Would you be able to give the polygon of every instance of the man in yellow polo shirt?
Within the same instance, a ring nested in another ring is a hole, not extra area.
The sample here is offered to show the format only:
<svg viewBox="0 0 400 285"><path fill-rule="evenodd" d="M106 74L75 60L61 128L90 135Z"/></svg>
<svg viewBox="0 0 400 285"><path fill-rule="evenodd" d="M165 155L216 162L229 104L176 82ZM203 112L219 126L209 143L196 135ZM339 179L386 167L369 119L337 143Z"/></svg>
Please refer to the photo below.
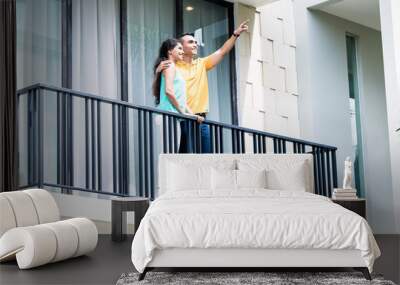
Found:
<svg viewBox="0 0 400 285"><path fill-rule="evenodd" d="M179 37L180 42L182 43L184 54L183 61L177 63L177 67L186 81L186 92L188 107L196 114L204 117L204 119L209 111L209 93L207 72L221 62L224 57L232 49L241 33L248 30L247 21L241 23L228 40L216 51L206 57L201 58L197 58L198 48L197 42L193 34L187 33ZM211 145L208 125L202 124L201 127L201 137L202 153L211 153ZM169 66L170 62L168 61L163 61L157 70L159 72ZM190 130L181 129L184 134L180 137L190 140L190 135L185 133L185 132Z"/></svg>

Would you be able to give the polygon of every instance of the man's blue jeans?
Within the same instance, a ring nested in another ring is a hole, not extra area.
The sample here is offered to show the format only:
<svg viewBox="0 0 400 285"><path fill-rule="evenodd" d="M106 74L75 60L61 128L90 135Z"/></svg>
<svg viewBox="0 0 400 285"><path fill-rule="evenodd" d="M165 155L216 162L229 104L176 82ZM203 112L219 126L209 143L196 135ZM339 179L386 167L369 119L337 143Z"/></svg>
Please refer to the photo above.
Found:
<svg viewBox="0 0 400 285"><path fill-rule="evenodd" d="M211 147L210 134L210 130L209 125L203 124L200 125L201 137L201 153L211 153Z"/></svg>
<svg viewBox="0 0 400 285"><path fill-rule="evenodd" d="M179 153L194 153L195 148L194 147L194 137L193 130L190 126L189 122L185 121L181 121L180 123L181 131L181 136L179 149ZM201 153L211 153L210 130L209 126L205 124L201 124L200 126L201 140Z"/></svg>

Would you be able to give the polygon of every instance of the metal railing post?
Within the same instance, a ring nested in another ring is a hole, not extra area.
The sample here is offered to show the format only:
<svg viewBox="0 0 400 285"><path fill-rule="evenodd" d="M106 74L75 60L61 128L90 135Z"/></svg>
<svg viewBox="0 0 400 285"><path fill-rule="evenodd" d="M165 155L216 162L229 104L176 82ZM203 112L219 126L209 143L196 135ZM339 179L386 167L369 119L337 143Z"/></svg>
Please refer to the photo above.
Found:
<svg viewBox="0 0 400 285"><path fill-rule="evenodd" d="M154 175L154 153L153 134L153 113L149 112L149 157L150 177L150 191L148 196L152 199L154 199L155 190ZM174 125L176 126L176 120L174 117ZM176 131L176 127L173 129Z"/></svg>
<svg viewBox="0 0 400 285"><path fill-rule="evenodd" d="M332 175L333 183L333 187L336 188L338 187L337 169L336 156L336 149L332 150L332 169L333 173Z"/></svg>
<svg viewBox="0 0 400 285"><path fill-rule="evenodd" d="M35 96L36 98L37 107L36 109L38 118L37 122L37 126L38 152L38 186L39 188L43 188L44 180L44 174L43 153L43 117L42 104L43 100L42 99L43 91L40 87L36 92Z"/></svg>

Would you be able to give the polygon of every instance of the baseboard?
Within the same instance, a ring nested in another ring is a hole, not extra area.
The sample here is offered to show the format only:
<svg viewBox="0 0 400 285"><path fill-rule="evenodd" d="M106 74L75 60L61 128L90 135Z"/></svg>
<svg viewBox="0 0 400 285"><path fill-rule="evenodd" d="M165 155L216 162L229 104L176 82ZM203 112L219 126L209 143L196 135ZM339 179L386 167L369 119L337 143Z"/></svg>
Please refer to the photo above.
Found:
<svg viewBox="0 0 400 285"><path fill-rule="evenodd" d="M85 217L92 220L96 224L99 234L111 234L111 197L99 197L95 194L81 195L83 194L62 194L54 191L50 191L56 202L60 210L60 214L63 219L78 217ZM134 212L126 212L127 228L127 234L134 234Z"/></svg>
<svg viewBox="0 0 400 285"><path fill-rule="evenodd" d="M102 221L96 220L91 219L95 224L97 228L99 234L110 235L111 233L111 222L106 221ZM129 216L128 214L127 219L128 223L127 224L127 230L126 234L133 235L134 233L134 223L129 221L134 221L134 216ZM69 219L74 217L69 217L63 216L61 217L64 221L64 219Z"/></svg>
<svg viewBox="0 0 400 285"><path fill-rule="evenodd" d="M375 237L384 238L398 239L400 242L400 234L374 234Z"/></svg>

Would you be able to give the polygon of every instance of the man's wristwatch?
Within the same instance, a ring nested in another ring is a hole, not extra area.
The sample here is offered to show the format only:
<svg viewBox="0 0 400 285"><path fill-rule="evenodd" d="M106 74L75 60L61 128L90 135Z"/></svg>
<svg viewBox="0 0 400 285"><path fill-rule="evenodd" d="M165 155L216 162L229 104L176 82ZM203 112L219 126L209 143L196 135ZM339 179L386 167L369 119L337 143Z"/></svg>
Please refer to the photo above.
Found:
<svg viewBox="0 0 400 285"><path fill-rule="evenodd" d="M237 38L241 35L239 34L235 34L237 33L233 32L233 36Z"/></svg>

